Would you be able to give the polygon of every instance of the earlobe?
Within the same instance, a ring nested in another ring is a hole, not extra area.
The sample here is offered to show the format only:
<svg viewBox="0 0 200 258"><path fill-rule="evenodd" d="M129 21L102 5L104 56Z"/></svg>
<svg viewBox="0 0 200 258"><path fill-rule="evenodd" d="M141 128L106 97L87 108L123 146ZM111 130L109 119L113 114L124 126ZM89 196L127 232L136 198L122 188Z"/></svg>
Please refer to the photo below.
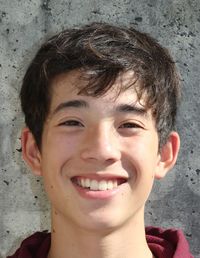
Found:
<svg viewBox="0 0 200 258"><path fill-rule="evenodd" d="M28 165L34 174L40 176L42 175L41 166L41 155L35 140L33 135L30 130L26 127L22 130L21 139L22 151L22 155L24 160Z"/></svg>
<svg viewBox="0 0 200 258"><path fill-rule="evenodd" d="M165 145L163 145L160 151L158 164L155 176L156 179L160 179L164 177L170 169L172 169L176 162L180 146L180 139L178 133L173 131L174 132L171 132L167 141Z"/></svg>

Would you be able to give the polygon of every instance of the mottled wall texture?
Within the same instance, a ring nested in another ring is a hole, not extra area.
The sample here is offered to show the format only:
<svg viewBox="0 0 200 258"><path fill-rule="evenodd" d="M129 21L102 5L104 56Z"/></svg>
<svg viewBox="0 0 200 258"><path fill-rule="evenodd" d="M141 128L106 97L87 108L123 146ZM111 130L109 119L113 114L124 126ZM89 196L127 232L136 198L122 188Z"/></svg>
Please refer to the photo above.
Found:
<svg viewBox="0 0 200 258"><path fill-rule="evenodd" d="M183 84L183 100L178 120L178 128L182 141L180 155L176 166L164 180L155 183L154 190L147 205L146 214L146 224L159 225L165 227L175 227L182 228L191 246L192 251L195 257L200 257L200 179L200 85L200 0L194 0L81 0L0 0L0 142L0 207L1 211L0 222L0 256L4 257L12 252L24 237L36 230L41 230L49 228L49 205L42 187L42 180L33 176L21 160L20 145L20 131L23 124L23 119L20 109L18 96L23 74L38 47L43 40L61 29L94 21L103 21L123 25L131 25L154 36L165 46L170 48L181 73Z"/></svg>

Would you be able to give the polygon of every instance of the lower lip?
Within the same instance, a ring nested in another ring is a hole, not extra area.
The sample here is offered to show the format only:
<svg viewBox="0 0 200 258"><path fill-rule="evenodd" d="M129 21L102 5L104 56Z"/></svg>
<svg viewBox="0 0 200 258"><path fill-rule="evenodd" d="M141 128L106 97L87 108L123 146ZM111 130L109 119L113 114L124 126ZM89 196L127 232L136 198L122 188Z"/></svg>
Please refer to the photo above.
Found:
<svg viewBox="0 0 200 258"><path fill-rule="evenodd" d="M111 190L99 191L94 191L89 189L83 188L73 183L74 186L77 191L81 196L82 197L88 199L100 199L102 200L111 198L115 195L120 191L120 187L121 185L118 186L118 187Z"/></svg>

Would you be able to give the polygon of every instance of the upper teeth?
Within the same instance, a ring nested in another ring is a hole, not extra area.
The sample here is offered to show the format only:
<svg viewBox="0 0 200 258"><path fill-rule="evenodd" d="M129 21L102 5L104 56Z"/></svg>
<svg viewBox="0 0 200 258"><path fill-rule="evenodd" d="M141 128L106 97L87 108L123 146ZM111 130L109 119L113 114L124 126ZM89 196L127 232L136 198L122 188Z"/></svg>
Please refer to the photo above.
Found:
<svg viewBox="0 0 200 258"><path fill-rule="evenodd" d="M111 190L114 188L116 188L118 185L117 180L102 180L98 181L93 179L86 178L82 178L77 180L78 185L85 188L90 188L90 189L95 191L96 189L96 191Z"/></svg>

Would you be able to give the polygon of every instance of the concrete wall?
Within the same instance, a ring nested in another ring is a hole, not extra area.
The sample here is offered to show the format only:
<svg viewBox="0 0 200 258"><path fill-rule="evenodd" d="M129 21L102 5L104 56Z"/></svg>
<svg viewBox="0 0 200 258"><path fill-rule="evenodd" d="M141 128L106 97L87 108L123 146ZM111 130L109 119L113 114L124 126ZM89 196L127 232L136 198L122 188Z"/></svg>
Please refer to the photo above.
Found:
<svg viewBox="0 0 200 258"><path fill-rule="evenodd" d="M49 207L42 186L41 179L33 177L21 160L20 145L20 130L23 123L18 97L22 76L28 64L41 42L51 34L64 28L93 21L103 21L115 23L132 25L153 35L164 45L170 49L180 69L183 80L183 100L178 121L178 129L180 133L182 142L180 155L176 167L163 181L156 182L155 187L147 206L146 213L146 224L150 224L171 227L178 227L183 229L190 243L192 251L195 257L200 257L199 241L200 241L199 223L200 213L200 184L199 180L200 168L200 100L200 75L200 0L194 0L90 0L54 0L0 0L0 115L0 193L0 207L1 211L0 224L0 254L3 258L7 253L12 253L22 238L36 230L41 230L49 227Z"/></svg>

